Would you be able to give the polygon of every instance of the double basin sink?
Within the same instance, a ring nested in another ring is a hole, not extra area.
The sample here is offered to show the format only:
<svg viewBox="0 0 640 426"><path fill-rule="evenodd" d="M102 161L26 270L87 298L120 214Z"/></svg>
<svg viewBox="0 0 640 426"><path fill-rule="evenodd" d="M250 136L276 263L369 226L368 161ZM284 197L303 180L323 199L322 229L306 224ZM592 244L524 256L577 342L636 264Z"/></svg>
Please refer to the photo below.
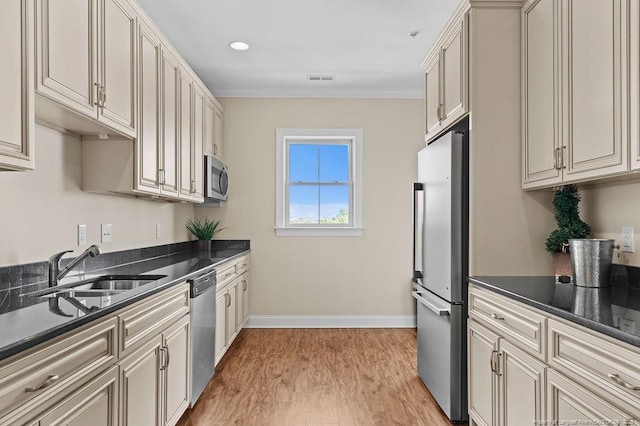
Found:
<svg viewBox="0 0 640 426"><path fill-rule="evenodd" d="M142 286L166 277L166 275L105 275L53 287L51 287L26 294L24 295L43 297L97 297L113 295L136 289Z"/></svg>

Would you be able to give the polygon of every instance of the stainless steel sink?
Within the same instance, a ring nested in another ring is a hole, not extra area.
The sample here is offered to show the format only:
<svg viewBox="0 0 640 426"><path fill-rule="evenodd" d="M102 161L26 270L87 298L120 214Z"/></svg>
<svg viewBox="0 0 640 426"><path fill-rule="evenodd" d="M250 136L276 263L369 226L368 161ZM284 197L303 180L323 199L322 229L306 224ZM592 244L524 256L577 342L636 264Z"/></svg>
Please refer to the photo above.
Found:
<svg viewBox="0 0 640 426"><path fill-rule="evenodd" d="M91 291L95 290L102 291L124 291L134 289L153 281L155 281L166 277L166 275L111 275L107 276L102 276L92 280L71 287L72 291Z"/></svg>
<svg viewBox="0 0 640 426"><path fill-rule="evenodd" d="M114 295L119 294L126 291L135 289L152 282L166 277L166 275L106 275L62 285L48 288L25 294L23 296L57 297L59 296L80 297L96 297Z"/></svg>

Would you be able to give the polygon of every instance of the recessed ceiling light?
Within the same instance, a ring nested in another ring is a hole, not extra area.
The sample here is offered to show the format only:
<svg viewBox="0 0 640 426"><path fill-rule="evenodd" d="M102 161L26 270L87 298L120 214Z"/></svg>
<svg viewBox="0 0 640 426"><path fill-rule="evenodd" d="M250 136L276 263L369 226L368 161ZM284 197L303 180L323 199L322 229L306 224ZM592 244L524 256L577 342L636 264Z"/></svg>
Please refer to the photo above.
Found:
<svg viewBox="0 0 640 426"><path fill-rule="evenodd" d="M246 50L250 47L249 46L247 43L240 41L235 41L230 43L229 42L229 47L235 50L239 50L241 51Z"/></svg>

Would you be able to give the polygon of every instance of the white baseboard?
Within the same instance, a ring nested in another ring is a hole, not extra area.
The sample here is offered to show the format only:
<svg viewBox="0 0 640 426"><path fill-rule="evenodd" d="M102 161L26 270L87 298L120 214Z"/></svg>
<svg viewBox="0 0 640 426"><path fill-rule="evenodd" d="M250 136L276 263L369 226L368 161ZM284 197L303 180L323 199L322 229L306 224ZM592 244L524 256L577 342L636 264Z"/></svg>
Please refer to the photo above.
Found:
<svg viewBox="0 0 640 426"><path fill-rule="evenodd" d="M259 316L253 315L248 318L245 328L416 328L416 316L283 316L275 315Z"/></svg>

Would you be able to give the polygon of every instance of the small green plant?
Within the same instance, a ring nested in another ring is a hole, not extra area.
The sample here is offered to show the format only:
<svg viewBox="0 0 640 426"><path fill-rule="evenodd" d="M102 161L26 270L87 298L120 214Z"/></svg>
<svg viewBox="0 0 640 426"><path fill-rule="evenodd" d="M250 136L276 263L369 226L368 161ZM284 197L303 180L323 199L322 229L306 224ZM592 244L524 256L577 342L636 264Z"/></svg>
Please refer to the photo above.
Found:
<svg viewBox="0 0 640 426"><path fill-rule="evenodd" d="M558 224L558 229L554 230L545 241L545 245L546 251L552 254L567 252L568 239L579 239L588 237L591 233L590 226L580 219L578 205L580 200L580 196L575 185L572 184L561 187L556 193L553 202L555 209L555 218Z"/></svg>
<svg viewBox="0 0 640 426"><path fill-rule="evenodd" d="M185 225L188 230L199 240L210 240L218 233L223 230L228 228L220 228L219 226L221 221L209 220L208 216L201 218L197 218L193 220L189 219Z"/></svg>

